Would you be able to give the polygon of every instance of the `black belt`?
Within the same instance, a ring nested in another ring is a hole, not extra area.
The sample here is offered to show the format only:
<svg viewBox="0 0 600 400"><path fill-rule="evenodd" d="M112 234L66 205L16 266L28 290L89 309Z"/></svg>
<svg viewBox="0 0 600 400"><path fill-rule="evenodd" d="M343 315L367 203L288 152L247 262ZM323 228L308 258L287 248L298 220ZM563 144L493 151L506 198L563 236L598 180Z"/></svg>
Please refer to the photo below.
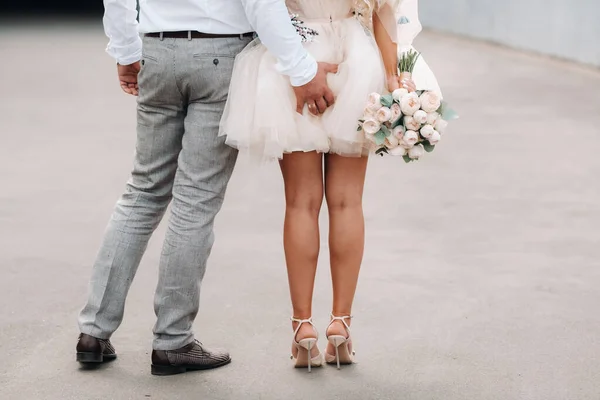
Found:
<svg viewBox="0 0 600 400"><path fill-rule="evenodd" d="M195 31L176 31L174 32L161 32L147 33L144 35L148 37L165 38L173 38L196 39L205 39L228 38L234 38L236 37L241 39L246 38L252 38L255 33L251 32L240 34L214 34L206 33Z"/></svg>

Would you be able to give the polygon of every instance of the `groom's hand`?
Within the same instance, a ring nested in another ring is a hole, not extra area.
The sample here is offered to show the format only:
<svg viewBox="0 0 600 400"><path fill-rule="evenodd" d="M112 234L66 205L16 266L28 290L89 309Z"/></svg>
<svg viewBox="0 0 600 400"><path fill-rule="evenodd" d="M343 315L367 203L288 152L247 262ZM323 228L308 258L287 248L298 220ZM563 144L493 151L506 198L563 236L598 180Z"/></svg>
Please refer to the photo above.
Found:
<svg viewBox="0 0 600 400"><path fill-rule="evenodd" d="M327 73L338 73L338 65L326 63L318 63L318 70L314 79L306 85L298 87L294 87L294 91L297 99L297 112L302 114L305 104L308 104L309 111L313 114L316 115L324 113L327 108L335 103L335 99L333 93L328 86L327 81Z"/></svg>
<svg viewBox="0 0 600 400"><path fill-rule="evenodd" d="M118 75L121 87L124 92L131 95L138 96L138 74L140 70L140 65L139 61L129 65L125 65L117 64Z"/></svg>

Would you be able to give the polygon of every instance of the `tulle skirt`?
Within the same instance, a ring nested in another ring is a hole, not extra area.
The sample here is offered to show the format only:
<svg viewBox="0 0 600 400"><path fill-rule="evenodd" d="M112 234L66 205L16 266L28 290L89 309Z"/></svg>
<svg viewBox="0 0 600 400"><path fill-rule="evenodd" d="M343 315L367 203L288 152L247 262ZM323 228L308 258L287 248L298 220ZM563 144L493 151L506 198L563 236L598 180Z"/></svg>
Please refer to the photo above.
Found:
<svg viewBox="0 0 600 400"><path fill-rule="evenodd" d="M288 78L277 71L275 59L258 40L250 44L236 59L230 89L229 97L221 122L220 135L226 135L227 144L262 161L281 159L285 153L315 151L323 153L333 153L350 157L359 157L369 154L370 145L364 138L362 131L357 131L358 119L362 117L368 95L373 92L383 93L385 89L385 72L379 51L374 40L354 17L338 21L315 23L307 21L306 25L319 31L314 41L305 44L306 49L318 62L327 62L339 65L338 74L329 74L328 83L337 101L321 116L312 116L306 106L302 115L296 112L296 99Z"/></svg>

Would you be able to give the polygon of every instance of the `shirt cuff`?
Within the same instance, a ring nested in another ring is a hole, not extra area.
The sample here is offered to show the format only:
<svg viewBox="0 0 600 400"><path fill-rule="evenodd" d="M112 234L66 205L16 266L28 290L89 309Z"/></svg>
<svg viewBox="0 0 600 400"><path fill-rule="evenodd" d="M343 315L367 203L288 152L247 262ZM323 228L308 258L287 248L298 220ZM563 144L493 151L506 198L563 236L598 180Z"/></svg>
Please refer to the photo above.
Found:
<svg viewBox="0 0 600 400"><path fill-rule="evenodd" d="M291 85L295 87L303 86L312 81L315 77L318 69L318 65L316 61L312 56L307 53L303 60L289 73Z"/></svg>
<svg viewBox="0 0 600 400"><path fill-rule="evenodd" d="M121 47L113 46L109 45L106 50L110 56L112 56L119 64L124 65L129 65L134 63L138 61L142 58L142 43L140 38L138 37L134 42L126 46Z"/></svg>

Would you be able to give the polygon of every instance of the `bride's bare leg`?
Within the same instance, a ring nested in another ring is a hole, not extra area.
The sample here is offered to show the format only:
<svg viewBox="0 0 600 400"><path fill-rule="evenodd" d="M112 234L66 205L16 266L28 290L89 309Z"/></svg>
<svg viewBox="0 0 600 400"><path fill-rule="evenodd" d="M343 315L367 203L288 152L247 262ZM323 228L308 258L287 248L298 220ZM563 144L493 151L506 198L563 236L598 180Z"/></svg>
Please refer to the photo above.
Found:
<svg viewBox="0 0 600 400"><path fill-rule="evenodd" d="M368 158L349 158L336 155L326 155L325 160L325 191L329 214L330 227L329 232L330 260L333 285L333 315L338 316L350 316L356 289L364 251L364 221L362 201ZM346 335L346 331L341 321L335 321L329 329L329 335ZM335 351L330 343L328 351L331 355ZM351 323L347 318L346 323Z"/></svg>
<svg viewBox="0 0 600 400"><path fill-rule="evenodd" d="M323 155L315 152L305 153L300 152L285 155L280 164L285 186L286 210L284 228L284 244L290 291L294 317L300 319L306 319L312 317L312 302L315 276L320 245L320 240L318 220L323 200ZM310 324L303 324L297 336L298 340L315 336L314 330ZM318 350L314 349L313 356L318 355ZM296 329L296 322L292 327ZM297 352L293 348L294 356Z"/></svg>

